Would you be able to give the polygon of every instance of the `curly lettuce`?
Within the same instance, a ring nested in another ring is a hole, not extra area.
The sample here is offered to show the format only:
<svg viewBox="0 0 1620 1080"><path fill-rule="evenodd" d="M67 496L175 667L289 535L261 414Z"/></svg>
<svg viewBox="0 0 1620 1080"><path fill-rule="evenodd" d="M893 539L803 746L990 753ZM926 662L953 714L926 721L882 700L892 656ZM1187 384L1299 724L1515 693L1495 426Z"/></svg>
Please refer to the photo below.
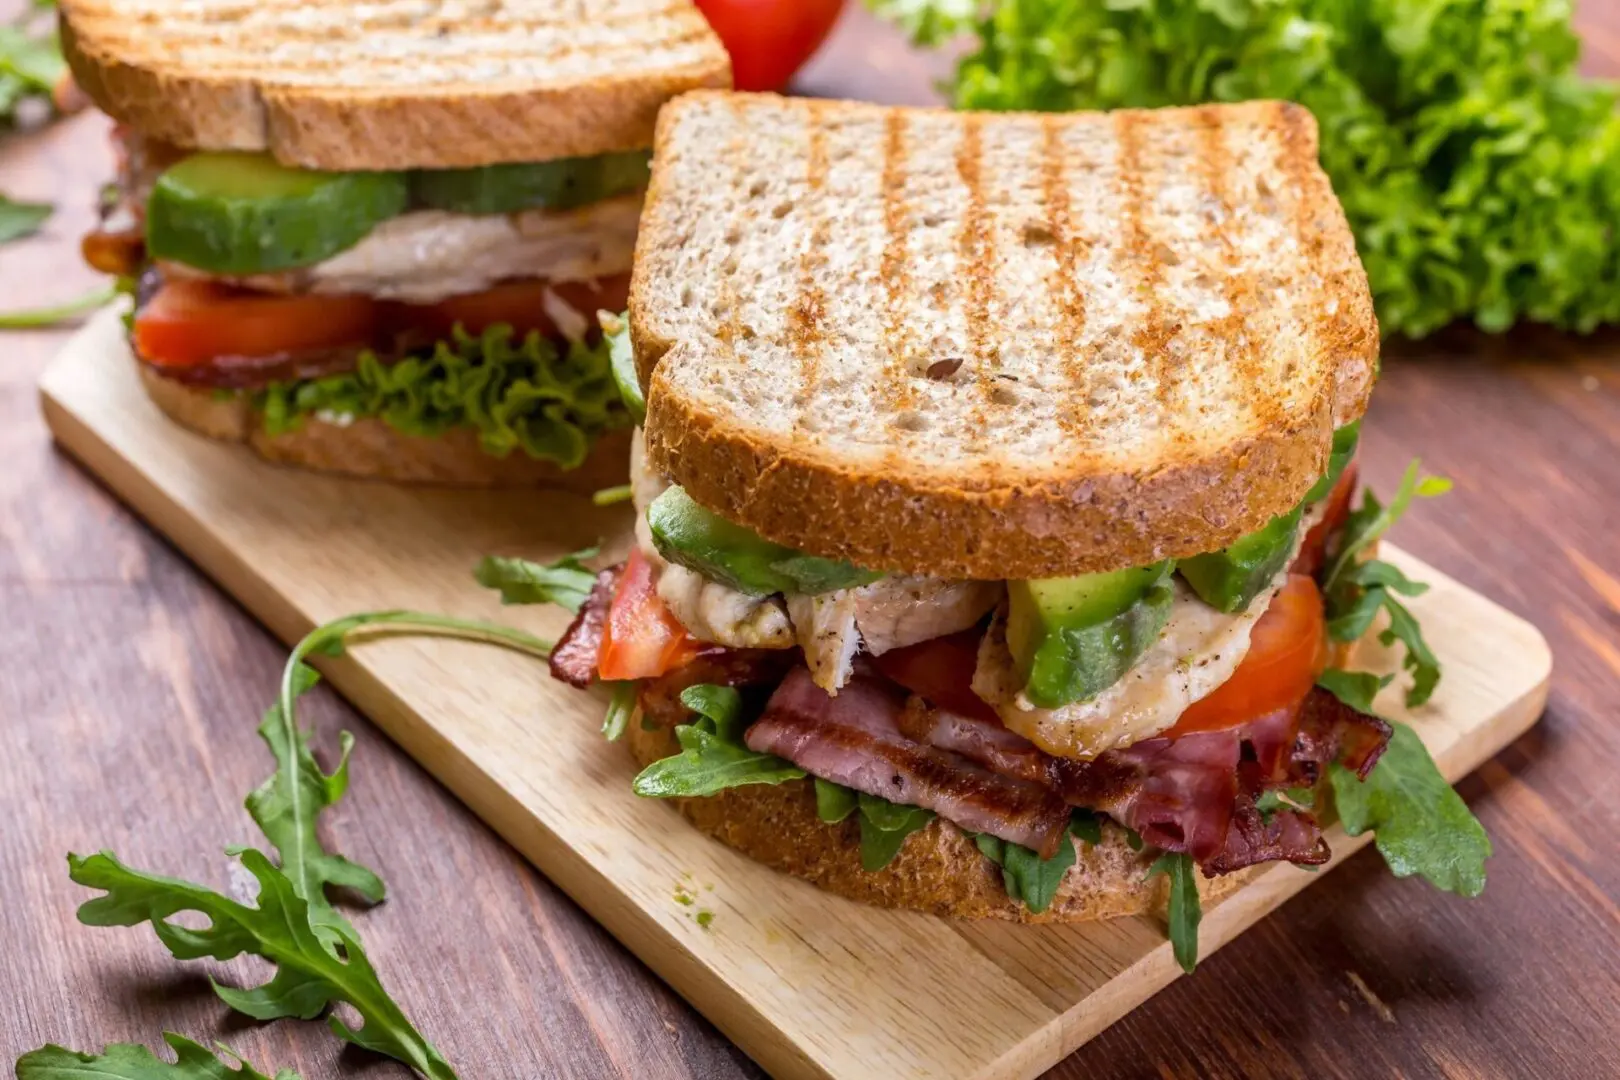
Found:
<svg viewBox="0 0 1620 1080"><path fill-rule="evenodd" d="M456 328L450 339L438 342L431 350L388 364L371 352L363 353L354 372L269 386L254 397L267 431L273 435L294 431L312 415L379 419L406 435L435 437L456 428L473 428L486 451L501 458L517 450L566 469L579 466L600 433L631 424L614 380L607 342L571 343L565 350L534 331L521 338L501 324L474 336Z"/></svg>
<svg viewBox="0 0 1620 1080"><path fill-rule="evenodd" d="M1321 131L1321 156L1354 230L1385 332L1417 337L1462 318L1495 333L1525 319L1583 331L1620 319L1620 240L1612 226L1620 206L1620 128L1615 87L1576 75L1579 49L1568 0L1003 0L987 8L970 0L867 0L928 45L968 31L979 44L957 67L952 94L957 107L1055 111L1270 98L1301 102L1317 116Z"/></svg>

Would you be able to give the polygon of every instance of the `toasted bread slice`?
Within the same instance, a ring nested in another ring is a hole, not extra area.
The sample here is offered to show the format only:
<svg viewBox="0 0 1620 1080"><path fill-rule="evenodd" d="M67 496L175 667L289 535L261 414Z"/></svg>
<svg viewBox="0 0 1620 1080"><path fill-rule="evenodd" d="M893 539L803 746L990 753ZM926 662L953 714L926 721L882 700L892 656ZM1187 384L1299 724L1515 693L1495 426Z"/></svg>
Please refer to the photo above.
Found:
<svg viewBox="0 0 1620 1080"><path fill-rule="evenodd" d="M264 431L262 421L243 394L219 399L210 390L177 383L138 363L139 376L152 401L177 424L210 438L244 443L265 460L321 472L396 482L476 487L547 486L586 494L623 482L628 470L629 431L615 431L598 439L580 468L569 470L515 452L501 459L483 450L472 431L457 429L433 438L402 434L378 419L359 419L343 426L311 418L295 431L273 436Z"/></svg>
<svg viewBox="0 0 1620 1080"><path fill-rule="evenodd" d="M955 825L938 818L908 838L895 859L881 871L869 872L860 867L858 823L852 818L833 826L817 818L814 789L807 780L729 789L709 798L677 799L681 812L702 832L775 869L806 880L829 892L865 903L959 918L994 918L1022 922L1081 922L1128 915L1163 913L1169 895L1166 875L1146 875L1154 855L1131 850L1123 829L1106 822L1101 843L1093 846L1075 839L1078 861L1066 874L1049 909L1037 915L1007 894L1000 871ZM631 752L642 766L680 751L671 731L662 727L644 730L637 717L628 725L627 738ZM1230 892L1247 879L1247 871L1210 879L1197 874L1200 893L1206 900Z"/></svg>
<svg viewBox="0 0 1620 1080"><path fill-rule="evenodd" d="M76 80L102 110L151 137L189 148L267 150L289 165L338 170L462 167L591 155L650 146L657 109L672 96L689 89L730 85L730 59L691 0L606 0L588 5L560 5L539 0L500 0L468 7L387 0L358 6L338 0L266 3L246 0L62 0L62 42Z"/></svg>
<svg viewBox="0 0 1620 1080"><path fill-rule="evenodd" d="M704 505L783 544L877 569L969 578L1032 578L1102 571L1218 549L1294 506L1327 465L1332 428L1362 415L1374 376L1379 332L1348 224L1317 161L1316 123L1303 107L1276 102L1104 114L979 114L698 91L675 101L662 112L629 303L638 368L649 401L646 435L650 461Z"/></svg>

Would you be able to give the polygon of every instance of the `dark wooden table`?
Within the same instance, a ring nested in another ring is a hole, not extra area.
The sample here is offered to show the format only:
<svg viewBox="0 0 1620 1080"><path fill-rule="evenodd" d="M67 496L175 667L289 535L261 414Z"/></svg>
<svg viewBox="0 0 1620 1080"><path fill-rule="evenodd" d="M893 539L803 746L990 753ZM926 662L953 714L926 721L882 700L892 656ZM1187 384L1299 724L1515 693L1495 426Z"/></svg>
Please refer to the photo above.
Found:
<svg viewBox="0 0 1620 1080"><path fill-rule="evenodd" d="M1370 480L1387 487L1413 455L1457 481L1456 492L1400 526L1398 542L1539 624L1558 656L1551 704L1543 723L1461 785L1497 844L1484 897L1466 902L1390 876L1369 849L1060 1065L1054 1077L1620 1077L1620 390L1620 333L1581 340L1533 331L1492 343L1467 335L1389 361L1363 441ZM146 930L91 930L72 917L85 893L67 881L64 853L111 847L136 864L223 884L229 881L224 846L250 835L240 801L268 770L254 729L284 659L284 648L51 445L36 410L34 382L66 331L0 334L0 1061L52 1040L87 1049L124 1039L153 1043L164 1028L225 1039L262 1066L298 1068L307 1080L352 1074L402 1075L398 1067L347 1052L317 1024L242 1025L213 997L198 966L173 962ZM306 713L328 740L342 726L358 734L352 794L329 824L338 848L381 870L393 899L356 919L389 986L465 1078L757 1076L741 1053L351 709L322 690ZM75 251L96 188L110 171L102 118L85 116L0 146L0 190L62 204L42 236L0 249L0 309L66 298L96 284ZM893 100L927 100L931 68L857 13L800 82L809 91ZM1582 10L1593 71L1620 72L1620 5L1592 0Z"/></svg>

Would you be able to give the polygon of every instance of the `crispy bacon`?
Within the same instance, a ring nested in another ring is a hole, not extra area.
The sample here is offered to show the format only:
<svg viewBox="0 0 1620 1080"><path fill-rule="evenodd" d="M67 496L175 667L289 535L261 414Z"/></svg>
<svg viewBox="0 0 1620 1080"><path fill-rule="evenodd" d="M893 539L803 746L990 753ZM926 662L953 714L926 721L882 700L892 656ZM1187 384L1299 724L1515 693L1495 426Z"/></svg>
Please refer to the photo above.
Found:
<svg viewBox="0 0 1620 1080"><path fill-rule="evenodd" d="M1070 809L1054 792L1038 784L997 774L955 753L912 740L899 729L904 702L903 690L861 668L834 698L815 685L806 669L796 666L771 698L762 717L748 729L745 739L750 749L787 758L812 774L874 796L929 809L970 831L987 833L1034 850L1046 859L1055 854L1066 833Z"/></svg>
<svg viewBox="0 0 1620 1080"><path fill-rule="evenodd" d="M1360 712L1341 701L1328 691L1316 687L1303 703L1292 763L1293 775L1285 786L1310 786L1319 778L1321 768L1330 762L1337 762L1357 773L1359 778L1366 779L1387 746L1392 734L1390 726L1380 718Z"/></svg>
<svg viewBox="0 0 1620 1080"><path fill-rule="evenodd" d="M586 600L552 651L549 663L552 676L578 688L586 688L595 679L603 631L622 567L621 563L598 573Z"/></svg>
<svg viewBox="0 0 1620 1080"><path fill-rule="evenodd" d="M1246 794L1240 794L1232 813L1221 851L1199 864L1208 877L1224 874L1264 862L1285 860L1296 865L1320 865L1328 860L1330 852L1317 821L1311 813L1285 808L1276 809L1267 819L1261 815L1253 799Z"/></svg>
<svg viewBox="0 0 1620 1080"><path fill-rule="evenodd" d="M709 684L739 688L766 687L779 683L788 670L802 660L797 649L737 649L710 645L687 664L662 676L643 681L639 691L639 702L644 718L668 728L688 721L691 712L679 700L681 692L694 685Z"/></svg>
<svg viewBox="0 0 1620 1080"><path fill-rule="evenodd" d="M1365 777L1390 736L1382 720L1356 712L1324 690L1316 689L1298 707L1267 714L1239 728L1148 740L1085 762L1052 757L994 721L928 708L913 697L900 718L901 727L910 738L952 752L1002 776L1042 784L1072 805L1101 811L1138 832L1153 847L1191 854L1208 875L1225 873L1261 862L1283 859L1306 866L1320 863L1329 856L1320 829L1310 814L1285 808L1263 817L1254 804L1262 790L1315 785L1325 762L1339 760Z"/></svg>

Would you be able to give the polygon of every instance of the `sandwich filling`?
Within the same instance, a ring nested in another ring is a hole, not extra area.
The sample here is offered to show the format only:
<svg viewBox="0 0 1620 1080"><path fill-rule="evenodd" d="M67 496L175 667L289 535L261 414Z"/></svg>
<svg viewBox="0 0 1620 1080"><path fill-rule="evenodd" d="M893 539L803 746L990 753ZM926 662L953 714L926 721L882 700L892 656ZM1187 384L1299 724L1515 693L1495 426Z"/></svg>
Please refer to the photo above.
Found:
<svg viewBox="0 0 1620 1080"><path fill-rule="evenodd" d="M139 361L163 378L223 395L249 394L271 435L295 429L312 418L341 423L373 416L408 434L432 436L454 427L472 427L491 453L519 450L568 468L580 464L598 433L630 423L612 382L607 350L594 326L598 309L622 310L647 172L647 153L473 169L390 173L332 173L290 168L263 154L188 152L121 130L119 180L104 202L101 226L84 241L85 257L97 268L137 282L130 338Z"/></svg>
<svg viewBox="0 0 1620 1080"><path fill-rule="evenodd" d="M1139 842L1189 857L1210 876L1277 859L1312 866L1329 858L1321 829L1308 806L1287 802L1279 793L1313 788L1330 762L1366 776L1390 737L1390 726L1315 686L1330 658L1320 579L1350 512L1356 427L1337 435L1330 469L1296 509L1217 553L1109 573L1038 581L947 580L878 572L784 548L712 513L648 468L638 439L632 461L637 543L624 564L602 572L551 660L554 675L579 687L598 680L634 687L643 723L684 731L692 725L692 692L734 691L753 706L731 727L732 749L758 767L811 777L830 811L868 799L911 812L918 825L937 815L968 833L1023 848L1040 860L1059 858L1078 814L1113 820ZM661 785L654 766L637 783L645 794L713 794L713 784Z"/></svg>

